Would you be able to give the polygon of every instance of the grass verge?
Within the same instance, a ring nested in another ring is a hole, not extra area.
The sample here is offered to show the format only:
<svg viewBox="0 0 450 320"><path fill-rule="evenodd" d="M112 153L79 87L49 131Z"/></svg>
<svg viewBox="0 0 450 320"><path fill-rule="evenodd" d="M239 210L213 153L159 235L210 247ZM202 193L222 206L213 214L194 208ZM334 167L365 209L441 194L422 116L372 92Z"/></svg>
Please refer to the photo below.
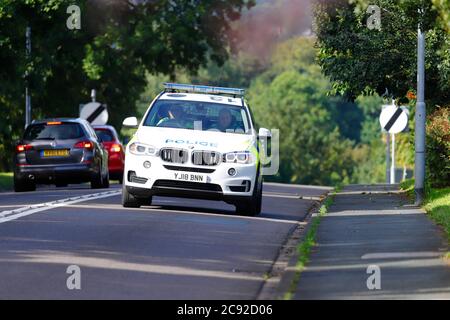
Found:
<svg viewBox="0 0 450 320"><path fill-rule="evenodd" d="M311 223L309 227L305 237L301 243L297 246L298 254L298 258L297 262L295 266L295 275L289 288L288 292L284 295L283 300L291 300L293 297L300 279L300 275L309 261L310 252L316 243L316 236L318 227L323 216L325 216L328 212L329 207L330 207L334 200L335 195L341 190L341 186L337 186L334 190L324 201L320 207L317 214L312 218Z"/></svg>
<svg viewBox="0 0 450 320"><path fill-rule="evenodd" d="M8 190L12 190L13 186L13 173L11 172L0 172L0 191Z"/></svg>
<svg viewBox="0 0 450 320"><path fill-rule="evenodd" d="M442 188L435 188L427 187L426 190L425 200L423 205L423 209L425 209L429 217L439 225L443 227L447 235L447 238L450 244L450 187ZM400 184L401 189L407 193L409 197L414 198L414 180L410 179L405 181ZM450 251L446 255L447 258L450 259Z"/></svg>

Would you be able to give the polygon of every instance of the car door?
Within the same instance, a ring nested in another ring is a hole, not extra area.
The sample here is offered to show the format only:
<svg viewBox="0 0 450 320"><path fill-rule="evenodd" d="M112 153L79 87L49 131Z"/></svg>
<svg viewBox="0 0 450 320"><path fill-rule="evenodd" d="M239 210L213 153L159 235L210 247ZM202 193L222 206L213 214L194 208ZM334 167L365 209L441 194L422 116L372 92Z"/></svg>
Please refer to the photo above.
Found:
<svg viewBox="0 0 450 320"><path fill-rule="evenodd" d="M108 152L102 142L96 134L95 131L89 123L86 123L86 131L87 129L92 139L95 143L95 149L96 157L101 164L102 175L106 175L108 172Z"/></svg>

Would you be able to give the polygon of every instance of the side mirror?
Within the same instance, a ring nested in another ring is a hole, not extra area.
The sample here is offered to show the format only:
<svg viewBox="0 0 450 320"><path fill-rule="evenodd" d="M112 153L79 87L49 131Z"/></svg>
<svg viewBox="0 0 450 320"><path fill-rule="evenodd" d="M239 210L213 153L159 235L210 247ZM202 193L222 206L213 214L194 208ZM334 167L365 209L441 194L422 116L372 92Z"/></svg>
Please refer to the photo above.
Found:
<svg viewBox="0 0 450 320"><path fill-rule="evenodd" d="M264 128L260 128L258 134L259 137L262 138L260 137L271 138L272 136L271 131L268 129Z"/></svg>
<svg viewBox="0 0 450 320"><path fill-rule="evenodd" d="M125 118L122 124L123 126L133 128L137 128L138 126L138 121L136 117L128 117L126 118Z"/></svg>
<svg viewBox="0 0 450 320"><path fill-rule="evenodd" d="M265 128L260 128L258 134L258 139L260 143L260 151L261 161L264 167L270 163L271 147L271 142L272 134L270 130Z"/></svg>

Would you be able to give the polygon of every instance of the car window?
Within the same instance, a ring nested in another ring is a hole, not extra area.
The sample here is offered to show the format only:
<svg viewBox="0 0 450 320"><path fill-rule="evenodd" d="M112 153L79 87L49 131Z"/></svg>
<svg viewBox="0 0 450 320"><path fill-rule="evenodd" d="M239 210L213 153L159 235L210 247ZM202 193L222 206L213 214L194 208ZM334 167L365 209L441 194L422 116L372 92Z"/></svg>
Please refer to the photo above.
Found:
<svg viewBox="0 0 450 320"><path fill-rule="evenodd" d="M101 141L106 142L110 142L115 140L113 133L111 131L103 129L95 129L96 136L97 135L100 139Z"/></svg>
<svg viewBox="0 0 450 320"><path fill-rule="evenodd" d="M217 103L212 103L197 101L185 101L165 100L161 99L154 103L144 122L144 126L192 129L206 131L218 131L222 132L248 134L251 129L249 122L248 114L244 107Z"/></svg>
<svg viewBox="0 0 450 320"><path fill-rule="evenodd" d="M28 127L25 132L24 137L25 140L43 140L48 139L63 140L82 138L85 134L81 126L77 123L69 123L51 124L44 123L40 124L33 124Z"/></svg>

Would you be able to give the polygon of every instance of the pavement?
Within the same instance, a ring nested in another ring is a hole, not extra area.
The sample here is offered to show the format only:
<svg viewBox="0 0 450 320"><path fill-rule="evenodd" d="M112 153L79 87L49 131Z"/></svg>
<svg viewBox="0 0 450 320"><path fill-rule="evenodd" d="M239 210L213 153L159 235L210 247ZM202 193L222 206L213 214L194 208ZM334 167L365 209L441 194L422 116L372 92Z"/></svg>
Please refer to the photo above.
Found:
<svg viewBox="0 0 450 320"><path fill-rule="evenodd" d="M242 217L234 214L234 207L222 202L156 197L152 206L135 209L122 207L120 203L121 194L119 185L114 185L109 189L91 190L88 185L71 186L67 188L39 187L36 192L19 193L9 192L0 193L0 299L256 299L265 282L265 275L269 273L283 245L317 199L327 193L331 188L309 186L274 184L264 184L262 212L259 217ZM81 273L81 290L69 290L66 284L72 274L66 272L71 265L79 266Z"/></svg>
<svg viewBox="0 0 450 320"><path fill-rule="evenodd" d="M317 243L310 256L310 262L300 276L294 299L450 299L450 263L441 257L448 249L448 242L442 230L431 221L421 209L411 206L405 196L398 192L398 186L381 185L373 186L353 185L345 188L337 194L327 216L322 219L317 232Z"/></svg>

